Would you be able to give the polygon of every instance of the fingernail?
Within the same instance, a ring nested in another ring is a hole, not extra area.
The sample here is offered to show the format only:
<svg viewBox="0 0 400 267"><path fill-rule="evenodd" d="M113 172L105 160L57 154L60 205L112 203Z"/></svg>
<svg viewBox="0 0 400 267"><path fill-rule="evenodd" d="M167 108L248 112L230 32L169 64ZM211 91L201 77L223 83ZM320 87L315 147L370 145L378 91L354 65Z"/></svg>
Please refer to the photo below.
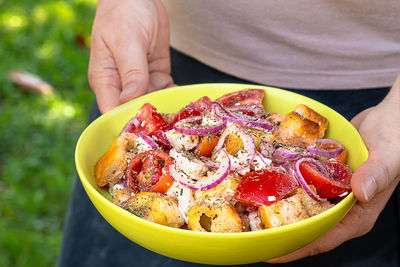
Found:
<svg viewBox="0 0 400 267"><path fill-rule="evenodd" d="M366 200L367 201L371 200L375 195L376 194L377 186L375 179L373 176L367 176L364 180L361 185L361 189Z"/></svg>
<svg viewBox="0 0 400 267"><path fill-rule="evenodd" d="M121 100L125 100L126 101L132 99L135 95L136 90L137 92L137 88L136 84L130 84L123 88L123 89L121 93L120 98Z"/></svg>

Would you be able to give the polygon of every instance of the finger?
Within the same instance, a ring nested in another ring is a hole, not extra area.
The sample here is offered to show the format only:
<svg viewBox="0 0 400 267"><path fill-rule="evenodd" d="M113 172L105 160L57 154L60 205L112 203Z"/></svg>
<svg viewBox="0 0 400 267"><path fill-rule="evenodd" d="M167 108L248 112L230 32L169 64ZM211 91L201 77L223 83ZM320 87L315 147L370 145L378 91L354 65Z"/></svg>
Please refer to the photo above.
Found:
<svg viewBox="0 0 400 267"><path fill-rule="evenodd" d="M159 0L154 1L156 7L158 20L156 39L153 50L149 58L149 69L150 77L149 92L155 91L169 87L173 84L173 80L170 74L171 70L170 52L169 41L169 24L167 14L163 5Z"/></svg>
<svg viewBox="0 0 400 267"><path fill-rule="evenodd" d="M362 121L370 111L371 109L372 108L367 108L369 109L364 110L355 116L351 121L351 122L358 131L360 127L360 125Z"/></svg>
<svg viewBox="0 0 400 267"><path fill-rule="evenodd" d="M170 87L173 85L173 81L171 76L168 74L161 72L154 72L150 74L150 79L149 92L158 91L156 90L164 89Z"/></svg>
<svg viewBox="0 0 400 267"><path fill-rule="evenodd" d="M88 78L90 86L96 95L96 99L100 112L104 113L114 108L119 105L119 98L121 90L121 86L118 72L114 61L110 52L102 39L94 33L92 34L91 49L88 72Z"/></svg>
<svg viewBox="0 0 400 267"><path fill-rule="evenodd" d="M148 40L143 34L136 32L131 29L129 30L122 30L114 40L117 42L113 44L114 49L112 52L116 63L121 81L122 88L122 92L119 99L120 103L123 103L134 98L147 93L149 82L149 75L147 54L148 48Z"/></svg>
<svg viewBox="0 0 400 267"><path fill-rule="evenodd" d="M385 189L393 182L400 171L398 166L400 161L399 156L394 154L370 151L371 153L369 159L360 166L353 175L351 183L352 183L352 189L354 193L358 200L365 202L369 201L379 192ZM381 159L386 159L383 161L379 160Z"/></svg>

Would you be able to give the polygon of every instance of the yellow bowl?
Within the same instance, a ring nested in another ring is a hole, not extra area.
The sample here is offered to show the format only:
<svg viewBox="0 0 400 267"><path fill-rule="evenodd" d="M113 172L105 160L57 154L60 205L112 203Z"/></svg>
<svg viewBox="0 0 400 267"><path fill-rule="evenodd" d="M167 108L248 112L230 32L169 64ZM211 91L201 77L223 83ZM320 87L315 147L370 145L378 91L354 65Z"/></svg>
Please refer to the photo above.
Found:
<svg viewBox="0 0 400 267"><path fill-rule="evenodd" d="M144 220L113 204L107 191L97 187L94 177L94 165L115 139L125 124L137 111L144 103L148 102L157 107L159 112L168 113L176 112L190 102L198 99L203 96L208 96L213 99L230 92L248 88L259 88L265 90L264 105L267 111L286 114L294 109L297 104L302 103L309 106L327 118L329 122L327 137L333 138L341 142L348 150L348 162L353 171L368 158L367 149L356 129L342 116L328 107L318 102L303 96L283 90L269 87L239 84L199 84L172 88L155 92L133 100L103 115L89 125L78 140L75 156L76 164L79 175L86 192L97 209L108 222L122 234L134 242L157 253L176 259L192 262L208 264L241 264L258 262L284 255L305 246L325 233L343 218L353 205L355 201L354 194L350 194L339 203L330 209L318 215L296 223L277 228L259 231L239 233L218 233L198 232L167 227Z"/></svg>

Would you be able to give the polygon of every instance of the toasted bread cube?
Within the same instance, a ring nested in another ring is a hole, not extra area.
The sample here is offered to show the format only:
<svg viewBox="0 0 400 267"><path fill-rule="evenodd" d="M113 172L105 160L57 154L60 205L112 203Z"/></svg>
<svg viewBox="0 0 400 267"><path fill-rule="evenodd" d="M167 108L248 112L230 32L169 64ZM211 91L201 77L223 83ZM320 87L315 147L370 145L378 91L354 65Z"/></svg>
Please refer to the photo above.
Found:
<svg viewBox="0 0 400 267"><path fill-rule="evenodd" d="M113 203L117 205L119 205L123 203L128 200L131 196L131 193L128 187L124 187L120 185L122 184L117 184L109 190L113 198Z"/></svg>
<svg viewBox="0 0 400 267"><path fill-rule="evenodd" d="M130 156L129 152L131 148L133 148L135 139L135 135L131 133L123 133L116 139L108 149L101 157L97 162L95 166L95 177L97 185L101 187L111 184L112 185L118 182L122 177L127 166L127 160Z"/></svg>
<svg viewBox="0 0 400 267"><path fill-rule="evenodd" d="M307 194L303 188L300 187L296 189L295 188L294 193L300 196L302 204L305 208L307 210L307 214L311 217L316 215L330 208L335 205L332 204L328 201L318 202L313 199ZM316 193L316 189L313 185L309 185L309 186L314 193Z"/></svg>
<svg viewBox="0 0 400 267"><path fill-rule="evenodd" d="M137 216L142 218L159 224L168 226L178 228L184 224L184 220L180 210L179 210L177 202L172 198L166 195L160 193L150 192L142 192L135 195L128 200L124 207L129 211Z"/></svg>
<svg viewBox="0 0 400 267"><path fill-rule="evenodd" d="M259 208L259 214L261 221L262 227L265 229L286 225L292 223L305 219L309 217L307 211L303 205L302 206L301 197L297 194L292 196L285 199L280 200L268 206L264 205Z"/></svg>
<svg viewBox="0 0 400 267"><path fill-rule="evenodd" d="M196 231L209 232L242 232L244 228L242 220L240 216L234 207L223 199L219 198L215 199L206 199L199 201L195 202L195 203L188 212L188 225L189 229Z"/></svg>
<svg viewBox="0 0 400 267"><path fill-rule="evenodd" d="M283 120L285 119L285 115L277 113L270 113L269 115L268 113L267 120L269 121L274 125L279 125L282 121Z"/></svg>
<svg viewBox="0 0 400 267"><path fill-rule="evenodd" d="M328 126L328 120L312 109L307 106L303 104L299 104L295 109L295 113L296 112L302 116L318 124L319 126L319 133L318 137L321 138L325 135L325 132Z"/></svg>
<svg viewBox="0 0 400 267"><path fill-rule="evenodd" d="M247 134L251 135L251 136L253 139L256 146L256 149L259 150L259 148L260 144L264 142L273 143L275 139L275 137L273 133L268 131L263 130L265 129L260 129L254 128L246 127L244 128Z"/></svg>
<svg viewBox="0 0 400 267"><path fill-rule="evenodd" d="M236 188L239 184L241 180L241 179L238 175L234 173L230 173L220 184L208 190L202 191L194 191L194 195L196 200L198 200L210 198L222 198L226 200L227 201L234 199L234 196Z"/></svg>
<svg viewBox="0 0 400 267"><path fill-rule="evenodd" d="M291 112L285 116L285 119L281 121L279 127L276 131L276 141L285 144L303 147L309 146L315 143L319 135L319 125L295 112Z"/></svg>

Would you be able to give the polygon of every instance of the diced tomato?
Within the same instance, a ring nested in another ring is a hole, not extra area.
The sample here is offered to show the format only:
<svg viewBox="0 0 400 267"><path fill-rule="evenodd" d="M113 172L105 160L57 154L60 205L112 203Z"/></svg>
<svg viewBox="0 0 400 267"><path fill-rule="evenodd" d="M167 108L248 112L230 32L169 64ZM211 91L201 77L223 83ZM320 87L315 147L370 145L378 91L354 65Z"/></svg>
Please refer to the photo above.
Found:
<svg viewBox="0 0 400 267"><path fill-rule="evenodd" d="M162 116L157 112L155 107L148 103L145 103L140 109L137 113L137 117L139 121L141 127L145 134L149 135L150 134L164 126L166 126L166 123Z"/></svg>
<svg viewBox="0 0 400 267"><path fill-rule="evenodd" d="M350 168L346 165L340 161L326 161L322 163L324 167L327 171L328 176L322 173L317 167L312 164L308 162L304 162L300 164L299 168L302 175L307 183L314 185L316 189L319 196L324 198L331 199L336 198L342 194L351 191L351 182L352 172Z"/></svg>
<svg viewBox="0 0 400 267"><path fill-rule="evenodd" d="M239 201L246 204L258 206L265 205L269 205L281 199L298 187L297 181L293 178L286 174L266 169L255 171L246 174L245 177L236 189L235 198Z"/></svg>
<svg viewBox="0 0 400 267"><path fill-rule="evenodd" d="M172 121L169 125L169 129L171 129L176 122L189 117L194 116L198 116L204 113L205 111L210 110L212 102L210 98L206 96L204 96L198 100L188 105L176 113Z"/></svg>
<svg viewBox="0 0 400 267"><path fill-rule="evenodd" d="M161 128L167 125L165 121L161 115L157 112L155 107L148 103L145 103L138 111L136 116L130 120L130 122L125 127L124 131L135 133L142 132L148 135Z"/></svg>
<svg viewBox="0 0 400 267"><path fill-rule="evenodd" d="M208 136L204 136L198 146L198 149L197 156L211 157L213 150L217 144L219 139L218 137L210 135L206 135Z"/></svg>
<svg viewBox="0 0 400 267"><path fill-rule="evenodd" d="M160 150L153 150L149 151L143 152L132 158L128 165L125 176L126 176L128 188L134 193L154 191L155 192L166 193L172 185L174 181L172 177L170 176L168 166L173 163L171 159L167 154Z"/></svg>
<svg viewBox="0 0 400 267"><path fill-rule="evenodd" d="M165 134L165 127L163 127L161 128L156 130L149 135L153 138L153 139L160 147L163 151L169 151L171 148L170 142L169 141Z"/></svg>
<svg viewBox="0 0 400 267"><path fill-rule="evenodd" d="M262 102L264 95L264 90L260 89L247 89L239 91L230 93L220 97L214 101L221 103L223 106L228 107L236 105L254 105L258 106L263 107Z"/></svg>
<svg viewBox="0 0 400 267"><path fill-rule="evenodd" d="M171 148L168 140L164 133L168 125L162 116L162 115L157 112L155 107L148 103L145 103L139 110L134 118L131 119L129 123L125 126L124 131L134 133L138 133L140 132L153 138L156 143L164 150L167 151Z"/></svg>

